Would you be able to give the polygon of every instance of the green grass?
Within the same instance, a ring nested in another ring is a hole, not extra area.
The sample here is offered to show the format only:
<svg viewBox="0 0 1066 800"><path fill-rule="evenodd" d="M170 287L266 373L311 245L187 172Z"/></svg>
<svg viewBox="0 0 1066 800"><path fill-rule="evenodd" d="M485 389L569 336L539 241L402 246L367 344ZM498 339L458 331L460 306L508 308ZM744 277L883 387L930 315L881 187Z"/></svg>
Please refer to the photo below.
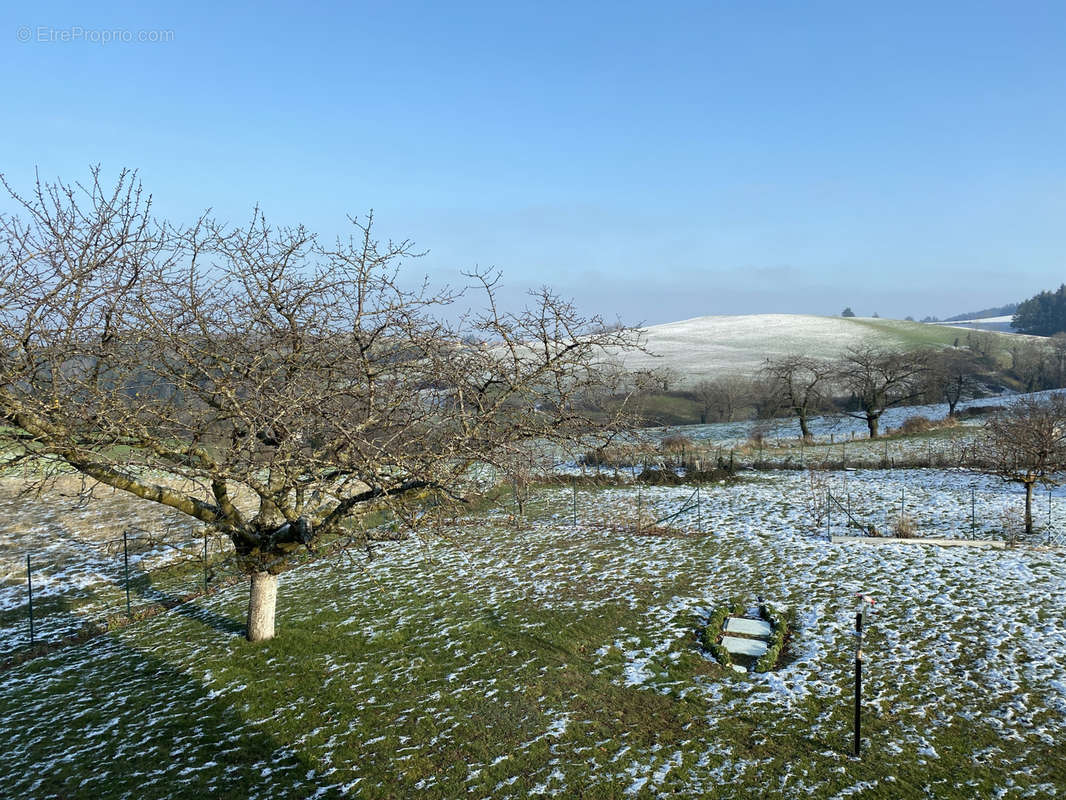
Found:
<svg viewBox="0 0 1066 800"><path fill-rule="evenodd" d="M953 346L957 340L960 346L965 346L968 331L958 328L899 320L866 318L847 318L846 322L851 325L863 326L894 339L902 349L917 349L927 347L944 347ZM1004 350L1013 335L995 332L979 332L991 336L993 341L1004 344Z"/></svg>
<svg viewBox="0 0 1066 800"><path fill-rule="evenodd" d="M891 338L901 350L958 346L967 347L968 335L979 336L991 345L991 356L1000 369L1005 369L1011 362L1009 351L1021 341L1035 342L1045 345L1047 340L1042 337L1034 337L1018 334L993 331L971 331L955 327L898 320L865 318L849 318L845 321L852 325L861 326ZM1007 374L1000 378L1009 378Z"/></svg>

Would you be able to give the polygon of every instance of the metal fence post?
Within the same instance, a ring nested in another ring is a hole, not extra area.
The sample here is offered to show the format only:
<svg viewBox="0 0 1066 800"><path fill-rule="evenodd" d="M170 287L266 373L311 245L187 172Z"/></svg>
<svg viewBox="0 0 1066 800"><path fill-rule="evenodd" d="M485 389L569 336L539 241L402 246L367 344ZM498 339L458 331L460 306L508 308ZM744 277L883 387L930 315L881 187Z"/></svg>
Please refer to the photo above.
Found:
<svg viewBox="0 0 1066 800"><path fill-rule="evenodd" d="M33 646L35 640L35 636L33 614L33 593L31 563L31 558L28 553L26 557L29 603L29 621L30 645Z"/></svg>
<svg viewBox="0 0 1066 800"><path fill-rule="evenodd" d="M697 481L696 491L697 509L697 515L698 533L702 535L702 520L701 503L700 486Z"/></svg>
<svg viewBox="0 0 1066 800"><path fill-rule="evenodd" d="M126 597L127 617L131 617L130 583L129 572L128 547L127 531L125 528L123 534L124 564L125 591Z"/></svg>
<svg viewBox="0 0 1066 800"><path fill-rule="evenodd" d="M573 523L576 528L578 523L577 518L577 493L576 478L572 478L573 504Z"/></svg>
<svg viewBox="0 0 1066 800"><path fill-rule="evenodd" d="M975 540L975 497L976 489L972 485L971 490L971 540Z"/></svg>
<svg viewBox="0 0 1066 800"><path fill-rule="evenodd" d="M862 634L863 612L861 608L856 614L855 623L857 641L855 660L854 697L854 755L858 758L861 754L861 692L862 670Z"/></svg>
<svg viewBox="0 0 1066 800"><path fill-rule="evenodd" d="M1051 542L1052 509L1052 490L1050 486L1048 488L1048 524L1047 545L1050 546Z"/></svg>
<svg viewBox="0 0 1066 800"><path fill-rule="evenodd" d="M827 535L827 539L831 540L831 490L827 489L826 495L827 495L826 503Z"/></svg>

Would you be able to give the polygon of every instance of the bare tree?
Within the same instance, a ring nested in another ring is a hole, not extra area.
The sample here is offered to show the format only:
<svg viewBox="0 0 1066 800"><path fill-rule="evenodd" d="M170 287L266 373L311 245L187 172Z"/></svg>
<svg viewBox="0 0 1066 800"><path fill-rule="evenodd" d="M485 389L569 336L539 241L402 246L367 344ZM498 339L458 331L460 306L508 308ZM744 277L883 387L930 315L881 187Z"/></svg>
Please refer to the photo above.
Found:
<svg viewBox="0 0 1066 800"><path fill-rule="evenodd" d="M767 359L762 371L772 392L781 399L782 404L794 413L798 420L803 439L808 440L812 438L808 421L811 412L820 408L824 402L824 395L835 370L833 363L801 355L787 355L782 357Z"/></svg>
<svg viewBox="0 0 1066 800"><path fill-rule="evenodd" d="M1047 398L1024 397L994 414L986 424L986 459L984 463L986 471L999 475L1005 480L1022 484L1025 489L1025 532L1031 535L1033 531L1032 512L1033 489L1036 484L1053 485L1060 482L1062 472L1066 467L1066 397L1058 394Z"/></svg>
<svg viewBox="0 0 1066 800"><path fill-rule="evenodd" d="M1051 349L1052 374L1055 387L1061 387L1066 386L1066 333L1058 333L1049 338L1048 343Z"/></svg>
<svg viewBox="0 0 1066 800"><path fill-rule="evenodd" d="M860 346L848 349L838 364L837 380L851 395L858 410L844 412L853 417L864 420L867 424L870 438L878 438L880 417L887 408L905 404L919 397L922 392L922 377L927 369L927 354L920 352L899 353L882 351L871 346Z"/></svg>
<svg viewBox="0 0 1066 800"><path fill-rule="evenodd" d="M353 220L353 237L328 245L303 227L272 227L257 210L246 227L229 227L205 216L187 227L155 221L135 175L124 171L110 189L95 169L88 184L38 183L27 196L3 184L20 207L19 215L0 217L5 249L0 254L0 460L54 464L187 515L228 537L250 582L248 639L267 640L273 633L277 575L299 548L315 549L327 536L362 544L367 536L345 522L361 510L389 504L415 528L425 521L425 504L460 502L473 492L480 464L506 464L524 442L565 443L610 435L626 422L624 401L610 414L589 414L575 401L603 380L601 353L631 346L632 334L583 315L545 289L523 314L506 314L495 306L493 276L472 275L488 310L449 326L439 318L458 293L405 287L397 272L405 259L417 255L409 241L379 243L372 234L372 218Z"/></svg>
<svg viewBox="0 0 1066 800"><path fill-rule="evenodd" d="M732 376L728 375L698 382L692 389L692 394L701 407L701 417L704 422L717 421L733 422L739 411L752 404L755 394L752 380L739 376Z"/></svg>
<svg viewBox="0 0 1066 800"><path fill-rule="evenodd" d="M1014 342L1008 351L1010 356L1011 363L1010 370L1022 383L1026 392L1030 392L1047 387L1051 382L1054 369L1053 350L1043 342L1038 343L1018 337L1019 341Z"/></svg>
<svg viewBox="0 0 1066 800"><path fill-rule="evenodd" d="M943 348L945 349L927 351L926 356L928 367L926 375L927 387L926 391L930 399L935 402L946 402L949 407L949 416L955 416L958 403L965 398L974 396L978 388L976 377L980 370L980 365L976 356L970 351L957 348Z"/></svg>

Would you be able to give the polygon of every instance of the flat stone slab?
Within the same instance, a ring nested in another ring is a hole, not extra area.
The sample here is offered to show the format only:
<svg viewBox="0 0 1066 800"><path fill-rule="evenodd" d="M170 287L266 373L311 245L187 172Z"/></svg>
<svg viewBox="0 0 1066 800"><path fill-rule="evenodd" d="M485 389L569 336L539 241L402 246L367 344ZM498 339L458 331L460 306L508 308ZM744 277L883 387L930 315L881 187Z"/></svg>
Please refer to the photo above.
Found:
<svg viewBox="0 0 1066 800"><path fill-rule="evenodd" d="M1005 549L1006 543L1000 540L976 540L933 538L907 538L885 537L841 536L833 535L831 539L832 543L851 544L857 543L874 545L897 544L908 544L967 547L1001 549Z"/></svg>
<svg viewBox="0 0 1066 800"><path fill-rule="evenodd" d="M729 617L725 627L725 633L734 633L769 638L771 634L771 627L769 623L763 620L752 619L736 617Z"/></svg>
<svg viewBox="0 0 1066 800"><path fill-rule="evenodd" d="M721 643L724 648L730 653L755 657L760 657L766 653L768 649L767 643L760 640L741 638L733 636L724 636Z"/></svg>
<svg viewBox="0 0 1066 800"><path fill-rule="evenodd" d="M744 667L736 664L732 664L731 666L733 670L741 674L747 675L748 673L747 669Z"/></svg>

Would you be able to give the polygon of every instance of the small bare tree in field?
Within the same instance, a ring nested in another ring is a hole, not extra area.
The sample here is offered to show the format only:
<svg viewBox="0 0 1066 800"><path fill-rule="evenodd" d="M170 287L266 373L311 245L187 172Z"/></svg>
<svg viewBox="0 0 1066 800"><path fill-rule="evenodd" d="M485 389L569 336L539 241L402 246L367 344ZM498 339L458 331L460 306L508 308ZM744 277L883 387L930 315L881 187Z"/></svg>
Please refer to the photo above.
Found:
<svg viewBox="0 0 1066 800"><path fill-rule="evenodd" d="M809 429L809 415L823 406L828 385L834 374L835 368L832 363L800 355L788 355L778 358L767 359L763 368L763 374L773 394L780 399L781 403L796 415L803 439L810 440L812 435Z"/></svg>
<svg viewBox="0 0 1066 800"><path fill-rule="evenodd" d="M928 354L924 352L885 352L869 346L861 346L848 349L844 355L837 363L836 381L852 395L860 410L844 412L866 422L871 440L878 437L880 418L886 409L911 402L922 395L924 374L927 370Z"/></svg>
<svg viewBox="0 0 1066 800"><path fill-rule="evenodd" d="M726 375L700 381L691 389L691 394L701 407L701 421L706 422L718 421L729 422L734 421L740 411L755 403L759 394L755 384L750 378L736 375Z"/></svg>
<svg viewBox="0 0 1066 800"><path fill-rule="evenodd" d="M372 234L372 219L353 220L353 237L329 244L302 227L273 227L257 209L247 227L232 227L205 216L187 227L156 221L134 173L123 172L109 189L95 169L88 184L38 184L25 196L4 185L21 210L0 220L0 464L53 462L109 486L180 511L228 537L251 584L247 637L257 641L273 636L277 574L296 551L334 535L361 536L344 522L365 508L414 501L447 503L465 500L482 464L505 467L530 442L564 446L610 436L627 423L625 402L591 415L581 401L608 379L601 353L633 345L633 334L583 315L545 289L523 314L505 314L495 306L493 276L472 275L487 310L449 326L440 317L458 293L406 287L397 274L404 260L416 255L410 242L378 242Z"/></svg>
<svg viewBox="0 0 1066 800"><path fill-rule="evenodd" d="M1054 395L1049 398L1024 397L996 413L986 424L984 469L1008 481L1022 484L1025 490L1025 534L1033 534L1032 507L1033 490L1036 484L1054 485L1060 482L1066 466L1066 396Z"/></svg>
<svg viewBox="0 0 1066 800"><path fill-rule="evenodd" d="M977 376L980 371L980 365L977 358L970 351L959 348L946 348L941 350L927 351L926 394L930 401L948 403L950 417L955 417L958 403L964 399L975 395L978 389Z"/></svg>

